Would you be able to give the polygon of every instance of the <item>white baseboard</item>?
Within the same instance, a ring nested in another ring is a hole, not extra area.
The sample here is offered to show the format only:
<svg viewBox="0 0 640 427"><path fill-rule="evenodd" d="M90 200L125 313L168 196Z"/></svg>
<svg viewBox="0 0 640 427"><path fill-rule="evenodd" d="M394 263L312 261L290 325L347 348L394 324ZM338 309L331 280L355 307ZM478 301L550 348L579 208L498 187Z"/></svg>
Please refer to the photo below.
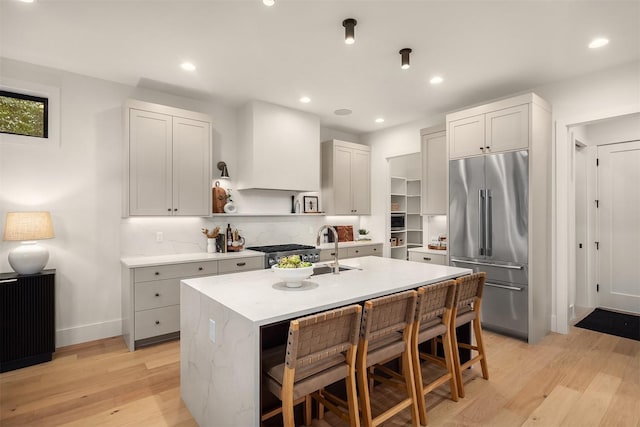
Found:
<svg viewBox="0 0 640 427"><path fill-rule="evenodd" d="M107 338L120 335L122 334L122 322L120 318L115 320L78 326L65 329L60 329L56 331L56 348Z"/></svg>
<svg viewBox="0 0 640 427"><path fill-rule="evenodd" d="M557 327L557 318L555 314L552 314L551 317L551 321L550 328L552 332L558 332Z"/></svg>

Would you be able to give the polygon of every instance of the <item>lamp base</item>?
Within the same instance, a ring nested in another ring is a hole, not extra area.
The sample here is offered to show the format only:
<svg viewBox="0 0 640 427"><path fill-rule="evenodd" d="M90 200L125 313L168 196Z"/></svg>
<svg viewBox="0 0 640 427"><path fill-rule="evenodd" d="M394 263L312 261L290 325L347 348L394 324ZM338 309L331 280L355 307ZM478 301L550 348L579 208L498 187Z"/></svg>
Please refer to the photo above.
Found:
<svg viewBox="0 0 640 427"><path fill-rule="evenodd" d="M27 242L23 242L9 253L8 258L9 263L15 272L25 275L31 274L35 274L43 270L49 259L49 254L48 250L38 244L34 241L29 241Z"/></svg>

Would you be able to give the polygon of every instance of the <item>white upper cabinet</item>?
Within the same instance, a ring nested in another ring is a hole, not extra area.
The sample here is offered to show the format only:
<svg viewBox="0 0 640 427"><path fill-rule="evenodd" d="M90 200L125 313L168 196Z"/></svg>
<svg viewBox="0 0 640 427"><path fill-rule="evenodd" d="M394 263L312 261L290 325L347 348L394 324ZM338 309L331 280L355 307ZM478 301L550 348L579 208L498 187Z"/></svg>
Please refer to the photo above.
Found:
<svg viewBox="0 0 640 427"><path fill-rule="evenodd" d="M267 189L301 191L320 191L320 127L319 118L311 114L264 102L252 101L240 110L238 126L237 173L235 177L237 189Z"/></svg>
<svg viewBox="0 0 640 427"><path fill-rule="evenodd" d="M447 115L447 130L449 142L449 158L461 158L486 154L525 149L529 148L529 104L509 105L509 100L505 100ZM510 102L522 102L523 100L517 99Z"/></svg>
<svg viewBox="0 0 640 427"><path fill-rule="evenodd" d="M370 148L365 145L336 140L322 142L322 201L324 211L329 215L367 215L371 214L370 163Z"/></svg>
<svg viewBox="0 0 640 427"><path fill-rule="evenodd" d="M207 115L154 104L131 100L126 103L124 110L125 127L123 216L209 216L211 208L211 122Z"/></svg>
<svg viewBox="0 0 640 427"><path fill-rule="evenodd" d="M422 209L421 213L424 215L446 215L447 211L447 167L446 144L446 133L444 125L440 126L421 130L422 186Z"/></svg>
<svg viewBox="0 0 640 427"><path fill-rule="evenodd" d="M485 118L484 114L464 118L452 121L449 124L448 130L450 137L450 157L455 158L466 157L483 154L485 149Z"/></svg>

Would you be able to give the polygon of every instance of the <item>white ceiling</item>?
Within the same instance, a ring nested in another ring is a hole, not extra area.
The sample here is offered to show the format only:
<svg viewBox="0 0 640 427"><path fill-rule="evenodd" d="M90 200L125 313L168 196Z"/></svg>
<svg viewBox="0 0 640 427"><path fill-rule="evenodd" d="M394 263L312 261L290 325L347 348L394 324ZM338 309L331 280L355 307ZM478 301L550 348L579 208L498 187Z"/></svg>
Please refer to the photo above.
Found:
<svg viewBox="0 0 640 427"><path fill-rule="evenodd" d="M318 114L323 125L356 133L369 132L530 89L548 83L640 60L640 1L376 1L278 0L273 8L264 6L261 0L208 1L42 0L29 4L13 0L0 0L0 56L128 84L162 89L188 96L214 99L236 106L254 98ZM351 17L357 19L355 45L345 45L342 20ZM413 49L410 69L401 71L399 49L406 47ZM586 46L597 35L609 38L611 44L596 51ZM178 67L185 59L196 64L197 70L191 74ZM446 80L439 86L429 85L429 79L437 73ZM343 108L354 110L351 116L335 116L332 111ZM312 98L311 104L301 104L298 100L303 94ZM386 118L383 124L373 122L378 117Z"/></svg>

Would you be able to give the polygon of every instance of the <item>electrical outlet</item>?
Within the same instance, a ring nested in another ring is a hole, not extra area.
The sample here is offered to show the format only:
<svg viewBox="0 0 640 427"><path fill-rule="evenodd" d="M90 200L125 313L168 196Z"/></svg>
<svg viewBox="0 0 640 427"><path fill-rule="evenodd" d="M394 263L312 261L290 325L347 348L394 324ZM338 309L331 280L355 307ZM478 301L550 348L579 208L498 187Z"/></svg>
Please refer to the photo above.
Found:
<svg viewBox="0 0 640 427"><path fill-rule="evenodd" d="M159 242L163 242L163 232L156 232L156 242L161 243Z"/></svg>
<svg viewBox="0 0 640 427"><path fill-rule="evenodd" d="M209 338L213 344L216 340L215 326L215 322L213 319L209 319Z"/></svg>

